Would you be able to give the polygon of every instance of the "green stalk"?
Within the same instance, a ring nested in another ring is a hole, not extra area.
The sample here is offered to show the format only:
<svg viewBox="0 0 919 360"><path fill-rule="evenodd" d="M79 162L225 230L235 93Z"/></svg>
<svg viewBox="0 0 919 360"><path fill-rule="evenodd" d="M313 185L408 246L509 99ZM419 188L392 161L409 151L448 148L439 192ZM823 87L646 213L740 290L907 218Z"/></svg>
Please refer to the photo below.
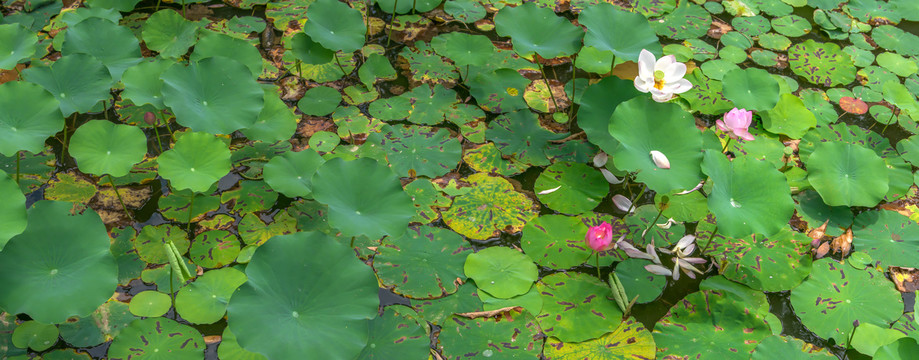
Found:
<svg viewBox="0 0 919 360"><path fill-rule="evenodd" d="M20 165L21 151L17 151L16 154L16 175L15 179L18 186L20 182Z"/></svg>
<svg viewBox="0 0 919 360"><path fill-rule="evenodd" d="M155 124L154 126L154 129L158 146L159 146L160 153L164 152L163 145L162 147L159 131L158 133L158 128Z"/></svg>
<svg viewBox="0 0 919 360"><path fill-rule="evenodd" d="M342 72L344 77L349 75L344 69L341 63L337 53L333 55L335 56L334 57L338 66Z"/></svg>
<svg viewBox="0 0 919 360"><path fill-rule="evenodd" d="M729 136L727 141L723 147L722 151L720 152L724 153L728 147L728 146L733 139L733 138Z"/></svg>
<svg viewBox="0 0 919 360"><path fill-rule="evenodd" d="M173 284L175 276L175 270L173 266L170 266L170 293L171 305L174 310L175 308L175 294ZM177 315L177 311L175 311L173 320L178 320L176 319Z"/></svg>
<svg viewBox="0 0 919 360"><path fill-rule="evenodd" d="M656 224L656 222L660 217L662 214L663 208L660 208L658 213L654 220L650 223L648 225L642 233L642 240L643 240L646 234L650 229L652 227Z"/></svg>
<svg viewBox="0 0 919 360"><path fill-rule="evenodd" d="M392 12L392 16L391 17L388 25L389 27L389 32L387 38L387 43L386 47L388 48L390 44L392 32L392 22L393 22L396 15L396 9L398 4L398 0L395 0Z"/></svg>
<svg viewBox="0 0 919 360"><path fill-rule="evenodd" d="M701 250L699 255L703 255L705 250L706 250L710 243L712 242L713 238L717 232L718 229L717 224L715 228L712 232L708 240L708 241Z"/></svg>
<svg viewBox="0 0 919 360"><path fill-rule="evenodd" d="M644 184L641 191L639 192L638 196L635 197L630 207L626 213L629 214L632 212L635 207L636 202L641 198L647 189L647 184Z"/></svg>
<svg viewBox="0 0 919 360"><path fill-rule="evenodd" d="M134 220L133 216L131 214L123 201L123 199L115 184L111 175L107 174L108 179L122 207L125 212L132 221Z"/></svg>
<svg viewBox="0 0 919 360"><path fill-rule="evenodd" d="M596 264L598 277L602 282L602 278L600 268L599 257L600 253L598 250L596 253Z"/></svg>
<svg viewBox="0 0 919 360"><path fill-rule="evenodd" d="M576 96L576 70L575 65L577 54L573 54L571 62L572 76L571 84L572 82L572 91L571 104L567 112L570 124L573 120L573 115L574 103Z"/></svg>
<svg viewBox="0 0 919 360"><path fill-rule="evenodd" d="M194 202L195 196L194 192L192 194L189 206L188 215L187 231L190 232L192 220L192 210Z"/></svg>
<svg viewBox="0 0 919 360"><path fill-rule="evenodd" d="M62 161L67 152L68 138L67 123L65 119L64 131L63 129L64 135L62 155ZM74 124L76 119L77 113L73 113L72 120Z"/></svg>
<svg viewBox="0 0 919 360"><path fill-rule="evenodd" d="M536 62L540 69L544 82L545 83L552 99L553 104L555 107L555 111L559 111L559 107L553 93L550 85L547 78L546 74L544 70L544 66L537 60Z"/></svg>

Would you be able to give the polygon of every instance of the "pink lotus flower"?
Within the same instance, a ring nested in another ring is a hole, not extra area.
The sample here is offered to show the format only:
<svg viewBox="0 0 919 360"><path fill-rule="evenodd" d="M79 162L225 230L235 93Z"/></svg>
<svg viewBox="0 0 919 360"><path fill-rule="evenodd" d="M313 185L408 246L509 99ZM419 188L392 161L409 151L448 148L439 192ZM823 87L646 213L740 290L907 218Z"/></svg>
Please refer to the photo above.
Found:
<svg viewBox="0 0 919 360"><path fill-rule="evenodd" d="M686 73L687 69L686 65L676 61L674 55L665 56L660 59L656 59L654 55L649 51L643 49L640 53L638 61L638 66L639 74L634 80L634 85L636 89L644 93L651 92L653 100L660 102L665 102L670 100L674 95L688 91L693 87L692 83L683 78Z"/></svg>
<svg viewBox="0 0 919 360"><path fill-rule="evenodd" d="M724 115L724 120L716 120L716 124L719 129L726 132L730 132L729 136L736 139L738 137L748 141L752 141L755 140L754 136L747 131L752 122L752 118L753 112L745 109L739 109L735 108Z"/></svg>
<svg viewBox="0 0 919 360"><path fill-rule="evenodd" d="M604 251L610 248L612 244L612 227L610 223L606 222L603 222L597 226L590 227L585 238L587 245L595 251Z"/></svg>

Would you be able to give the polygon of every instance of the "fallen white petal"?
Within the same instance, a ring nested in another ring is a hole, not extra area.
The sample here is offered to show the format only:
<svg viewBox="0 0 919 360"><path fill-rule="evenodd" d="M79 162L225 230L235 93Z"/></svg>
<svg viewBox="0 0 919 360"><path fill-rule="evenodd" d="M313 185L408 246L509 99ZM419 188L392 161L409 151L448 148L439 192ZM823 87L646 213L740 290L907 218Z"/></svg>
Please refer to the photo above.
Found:
<svg viewBox="0 0 919 360"><path fill-rule="evenodd" d="M645 265L644 268L649 272L656 275L661 275L668 276L672 275L672 272L668 269L660 265L654 264L648 264L650 265Z"/></svg>
<svg viewBox="0 0 919 360"><path fill-rule="evenodd" d="M622 183L625 179L620 179L618 178L609 171L605 169L600 169L601 172L604 177L610 184L614 184L614 185Z"/></svg>
<svg viewBox="0 0 919 360"><path fill-rule="evenodd" d="M620 194L617 194L612 197L612 200L615 206L622 211L627 212L631 209L632 205L631 200Z"/></svg>
<svg viewBox="0 0 919 360"><path fill-rule="evenodd" d="M604 152L601 151L593 157L593 165L596 167L604 167L608 160L608 155Z"/></svg>
<svg viewBox="0 0 919 360"><path fill-rule="evenodd" d="M670 163L668 158L661 152L653 149L650 153L653 161L658 168L665 169L670 169Z"/></svg>
<svg viewBox="0 0 919 360"><path fill-rule="evenodd" d="M537 193L539 195L543 195L552 193L560 189L562 187L560 184L560 186L550 189L545 190Z"/></svg>

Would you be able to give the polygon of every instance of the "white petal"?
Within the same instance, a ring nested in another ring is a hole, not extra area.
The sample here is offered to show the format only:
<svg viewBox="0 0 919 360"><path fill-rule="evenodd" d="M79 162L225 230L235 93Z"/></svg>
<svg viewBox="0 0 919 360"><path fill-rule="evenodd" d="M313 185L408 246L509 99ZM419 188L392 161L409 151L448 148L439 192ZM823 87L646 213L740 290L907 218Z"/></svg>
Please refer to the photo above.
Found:
<svg viewBox="0 0 919 360"><path fill-rule="evenodd" d="M657 90L658 89L651 87L653 88L649 89L652 94L652 99L656 101L657 102L666 102L673 98L673 93Z"/></svg>
<svg viewBox="0 0 919 360"><path fill-rule="evenodd" d="M678 259L677 259L674 264L673 273L673 277L674 281L678 281L680 276L679 267L679 263Z"/></svg>
<svg viewBox="0 0 919 360"><path fill-rule="evenodd" d="M601 173L607 181L611 184L618 184L622 183L625 179L620 179L618 178L609 171L605 169L600 169Z"/></svg>
<svg viewBox="0 0 919 360"><path fill-rule="evenodd" d="M596 167L604 167L608 160L608 155L604 152L601 151L593 157L593 165Z"/></svg>
<svg viewBox="0 0 919 360"><path fill-rule="evenodd" d="M657 71L662 71L666 72L666 71L672 64L676 63L675 56L673 55L664 56L655 63L654 70Z"/></svg>
<svg viewBox="0 0 919 360"><path fill-rule="evenodd" d="M652 257L652 261L657 264L661 264L661 261L656 252L654 245L649 243L646 247L646 253Z"/></svg>
<svg viewBox="0 0 919 360"><path fill-rule="evenodd" d="M656 64L655 57L651 52L644 49L642 49L639 56L638 63L639 77L646 80L653 80L653 75Z"/></svg>
<svg viewBox="0 0 919 360"><path fill-rule="evenodd" d="M686 235L681 238L678 242L675 247L675 249L684 249L688 246L695 240L695 236L693 235Z"/></svg>
<svg viewBox="0 0 919 360"><path fill-rule="evenodd" d="M632 206L632 201L621 194L617 194L612 197L612 200L615 206L622 211L627 212Z"/></svg>
<svg viewBox="0 0 919 360"><path fill-rule="evenodd" d="M651 150L650 154L654 163L658 168L665 169L670 169L670 163L668 158L661 152L656 150Z"/></svg>
<svg viewBox="0 0 919 360"><path fill-rule="evenodd" d="M669 66L665 71L665 75L664 79L665 83L673 83L683 78L687 71L686 65L682 63L676 62Z"/></svg>
<svg viewBox="0 0 919 360"><path fill-rule="evenodd" d="M654 264L649 264L644 267L647 271L653 274L660 275L669 276L673 273L670 270L662 266Z"/></svg>
<svg viewBox="0 0 919 360"><path fill-rule="evenodd" d="M651 81L646 81L640 77L636 77L634 80L634 85L637 90L641 92L646 93L653 89L653 80Z"/></svg>
<svg viewBox="0 0 919 360"><path fill-rule="evenodd" d="M562 187L561 185L555 188L545 190L537 193L539 195L543 195L552 193L560 189Z"/></svg>
<svg viewBox="0 0 919 360"><path fill-rule="evenodd" d="M667 82L664 88L664 91L668 91L677 94L682 93L688 91L693 87L692 83L685 79L681 79L673 83Z"/></svg>

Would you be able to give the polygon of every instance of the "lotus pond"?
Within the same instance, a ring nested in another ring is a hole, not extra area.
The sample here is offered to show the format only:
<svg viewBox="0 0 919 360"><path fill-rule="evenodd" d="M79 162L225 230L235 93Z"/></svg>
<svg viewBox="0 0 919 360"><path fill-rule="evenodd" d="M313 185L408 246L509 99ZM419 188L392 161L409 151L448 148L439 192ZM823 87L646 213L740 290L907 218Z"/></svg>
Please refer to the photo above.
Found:
<svg viewBox="0 0 919 360"><path fill-rule="evenodd" d="M0 15L0 359L241 359L915 359L919 357L915 296L919 282L919 191L914 170L919 160L919 3L911 0L537 0L277 0L171 1L129 0L1 0Z"/></svg>

